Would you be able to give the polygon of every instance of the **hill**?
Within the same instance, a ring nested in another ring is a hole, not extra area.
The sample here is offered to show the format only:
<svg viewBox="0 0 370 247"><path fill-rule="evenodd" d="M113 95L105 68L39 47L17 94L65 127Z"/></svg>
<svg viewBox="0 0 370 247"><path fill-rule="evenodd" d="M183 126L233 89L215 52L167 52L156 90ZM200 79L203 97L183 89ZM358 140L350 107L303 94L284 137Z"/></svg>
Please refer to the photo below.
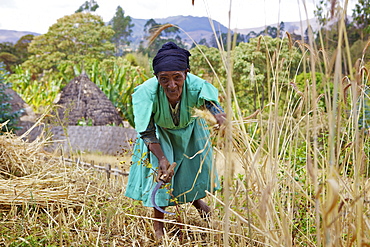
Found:
<svg viewBox="0 0 370 247"><path fill-rule="evenodd" d="M158 23L162 24L169 23L179 26L184 32L180 32L180 36L185 43L190 47L193 43L192 39L197 42L204 38L209 41L214 37L214 33L210 24L210 20L206 17L182 16L176 16L172 17L165 18L159 19L153 19ZM301 21L291 22L284 22L284 30L290 33L293 33L303 35L307 28L309 23L313 29L315 31L319 29L319 24L315 18ZM133 43L137 43L138 38L142 41L144 34L143 30L145 24L147 20L137 19L132 20L135 25L133 31L136 41ZM264 30L268 26L273 26L277 27L278 23L273 24L269 24L265 26L241 29L231 30L238 33L246 35L253 31L253 32L258 33ZM225 34L229 29L217 21L213 19L213 24L215 31L219 31Z"/></svg>
<svg viewBox="0 0 370 247"><path fill-rule="evenodd" d="M284 22L284 31L301 35L304 34L307 29L309 23L313 29L315 31L319 29L319 25L318 21L314 18L308 20L308 23L306 20L293 22ZM258 33L264 30L266 26L260 26L262 27L258 27L241 29L236 30L236 32L246 35L252 31ZM273 24L266 25L269 26L275 26L275 27L279 24L277 23Z"/></svg>
<svg viewBox="0 0 370 247"><path fill-rule="evenodd" d="M210 24L210 20L206 17L182 16L174 16L170 17L164 18L159 18L153 19L158 23L162 24L169 23L176 25L182 30L179 34L183 41L185 43L190 47L193 43L192 39L197 42L204 38L209 42L213 37L214 33ZM309 23L312 27L314 31L318 30L319 26L318 22L314 18L307 21L284 22L284 30L290 33L294 33L302 35L306 30ZM133 40L132 45L134 49L144 37L144 29L145 23L149 20L142 19L138 19L132 18L132 22L135 26L133 28ZM246 35L253 31L256 33L263 31L266 27L262 25L261 27L257 27L233 30L233 31ZM213 24L215 31L219 31L225 34L229 29L217 21L213 19ZM277 26L278 23L266 25L269 26Z"/></svg>
<svg viewBox="0 0 370 247"><path fill-rule="evenodd" d="M28 31L22 31L6 30L0 29L0 43L9 42L14 43L14 44L23 36L30 34L34 35L38 35L40 34Z"/></svg>
<svg viewBox="0 0 370 247"><path fill-rule="evenodd" d="M209 19L206 17L182 16L171 16L173 17L161 18L153 18L157 23L162 24L170 23L180 27L181 31L180 31L179 35L185 44L186 43L190 47L193 42L192 39L197 42L204 38L210 40L213 34ZM145 32L144 31L144 27L148 19L138 19L132 18L132 23L134 24L133 31L133 48L139 45L140 41L144 39ZM216 30L216 31L227 32L227 28L217 21L213 20L213 24Z"/></svg>
<svg viewBox="0 0 370 247"><path fill-rule="evenodd" d="M173 16L165 18L155 18L154 20L158 23L162 24L169 23L176 25L182 30L179 34L182 39L189 47L193 43L192 39L197 42L204 38L209 42L213 37L213 31L210 24L210 20L206 17L182 16ZM132 42L132 48L136 48L144 38L144 26L149 19L138 19L132 18L132 23L134 24ZM40 35L37 33L26 31L0 30L0 43L5 42L10 42L15 43L23 36L29 34ZM307 21L296 22L284 22L284 30L291 33L302 34L307 28ZM257 27L242 29L232 30L245 35L252 31L258 33L265 29L264 25L263 27ZM215 20L213 20L215 31L219 31L223 33L227 33L227 27ZM314 19L309 20L309 21L315 31L319 26ZM277 24L269 24L269 26L277 26Z"/></svg>

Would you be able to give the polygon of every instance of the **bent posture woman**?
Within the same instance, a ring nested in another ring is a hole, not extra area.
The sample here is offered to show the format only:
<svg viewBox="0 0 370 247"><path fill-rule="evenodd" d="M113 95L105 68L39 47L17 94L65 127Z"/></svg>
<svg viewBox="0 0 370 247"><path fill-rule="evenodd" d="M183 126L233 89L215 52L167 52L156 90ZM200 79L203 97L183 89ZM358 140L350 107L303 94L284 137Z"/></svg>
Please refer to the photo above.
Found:
<svg viewBox="0 0 370 247"><path fill-rule="evenodd" d="M218 102L218 91L214 86L202 79L190 73L189 60L190 53L170 41L162 46L153 60L153 68L155 76L137 87L132 95L134 111L135 128L139 134L134 149L126 193L128 197L142 201L144 206L153 207L151 200L152 191L161 176L168 183L172 193L168 193L168 188L159 189L156 195L155 201L158 206L162 208L188 202L192 203L203 216L209 213L211 209L201 199L206 196L206 191L218 189L218 177L212 163L213 159L208 127L203 119L192 116L192 109L205 107L214 115L219 125L225 121L225 114ZM154 225L156 238L160 239L163 235L163 223L155 220ZM154 217L158 219L164 219L164 213L154 208ZM173 162L177 164L173 174L167 170Z"/></svg>

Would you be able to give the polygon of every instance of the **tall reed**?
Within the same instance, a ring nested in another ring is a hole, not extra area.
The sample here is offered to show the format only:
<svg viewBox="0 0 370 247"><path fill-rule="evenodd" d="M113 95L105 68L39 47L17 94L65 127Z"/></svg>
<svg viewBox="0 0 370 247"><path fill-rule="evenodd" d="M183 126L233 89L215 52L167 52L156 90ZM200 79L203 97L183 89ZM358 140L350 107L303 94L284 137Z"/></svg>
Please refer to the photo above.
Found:
<svg viewBox="0 0 370 247"><path fill-rule="evenodd" d="M268 86L269 103L257 117L256 132L261 133L253 138L253 133L245 133L240 126L248 125L239 114L241 109L234 109L234 120L232 136L233 140L225 139L233 144L233 152L238 155L246 172L243 177L236 178L231 194L231 204L228 210L229 197L228 192L229 184L225 175L223 197L225 201L224 208L220 212L225 221L230 224L224 227L224 237L223 242L231 245L239 243L254 245L253 241L266 245L279 246L348 246L368 244L370 240L368 209L368 182L367 174L368 158L364 151L368 138L363 130L359 126L359 112L363 111L362 103L366 97L366 70L363 66L364 60L355 70L356 77L344 74L342 67L343 62L351 59L342 59L342 47L347 50L346 31L343 19L346 14L344 10L340 15L338 34L338 45L335 53L331 55L335 60L334 67L326 62L332 60L325 49L318 50L314 44L312 31L309 36L309 43L296 42L302 53L302 68L294 68L309 71L311 76L307 78L303 90L297 90L295 78L288 78L292 85L285 95L286 83L282 77L280 65L283 61L280 52L283 42L277 45L273 56L266 55L266 65L269 69ZM225 148L221 150L228 159L224 166L233 167L232 161L228 155L229 149ZM316 69L325 75L321 85L317 85ZM268 46L262 36L260 46ZM228 213L230 209L236 218L232 220ZM233 235L233 233L241 234L250 240ZM319 104L323 97L325 101L325 108ZM233 70L226 69L228 79ZM324 88L323 93L319 95L320 88ZM346 66L352 68L352 63ZM251 145L257 149L251 150ZM231 82L227 80L229 88Z"/></svg>

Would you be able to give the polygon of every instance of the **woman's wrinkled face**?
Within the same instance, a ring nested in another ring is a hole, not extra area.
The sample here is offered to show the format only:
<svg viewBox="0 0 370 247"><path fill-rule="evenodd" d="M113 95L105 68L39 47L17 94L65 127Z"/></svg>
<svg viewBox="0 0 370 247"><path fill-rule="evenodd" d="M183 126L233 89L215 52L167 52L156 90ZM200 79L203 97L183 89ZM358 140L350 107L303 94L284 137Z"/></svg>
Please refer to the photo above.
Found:
<svg viewBox="0 0 370 247"><path fill-rule="evenodd" d="M184 82L186 78L186 71L162 71L157 74L157 77L158 81L164 90L165 93L170 103L173 104L177 103L181 98L182 91Z"/></svg>

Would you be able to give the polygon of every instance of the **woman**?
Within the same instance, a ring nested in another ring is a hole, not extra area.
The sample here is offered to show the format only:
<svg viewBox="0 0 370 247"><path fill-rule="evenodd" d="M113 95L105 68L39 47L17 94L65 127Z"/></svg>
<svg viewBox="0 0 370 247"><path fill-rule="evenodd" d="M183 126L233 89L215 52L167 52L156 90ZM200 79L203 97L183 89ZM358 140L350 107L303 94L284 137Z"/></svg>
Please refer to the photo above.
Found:
<svg viewBox="0 0 370 247"><path fill-rule="evenodd" d="M167 206L171 206L181 203L191 202L203 216L210 212L210 208L200 199L206 196L206 191L218 190L218 180L216 171L212 164L213 159L208 127L203 119L192 116L192 108L206 107L215 117L220 126L225 120L225 114L218 102L218 91L214 86L202 79L189 73L189 51L181 48L172 42L168 42L162 46L153 60L153 68L155 76L137 87L132 95L134 111L135 128L139 134L134 150L128 183L126 190L126 196L143 202L144 206L153 207L151 200L152 191L160 177L164 178L164 182L168 182L170 187L170 194L168 188L158 189L155 199L156 204L163 209ZM163 222L154 221L155 236L159 239L163 236ZM154 218L163 219L165 215L154 207ZM167 170L173 162L177 164L173 173Z"/></svg>

